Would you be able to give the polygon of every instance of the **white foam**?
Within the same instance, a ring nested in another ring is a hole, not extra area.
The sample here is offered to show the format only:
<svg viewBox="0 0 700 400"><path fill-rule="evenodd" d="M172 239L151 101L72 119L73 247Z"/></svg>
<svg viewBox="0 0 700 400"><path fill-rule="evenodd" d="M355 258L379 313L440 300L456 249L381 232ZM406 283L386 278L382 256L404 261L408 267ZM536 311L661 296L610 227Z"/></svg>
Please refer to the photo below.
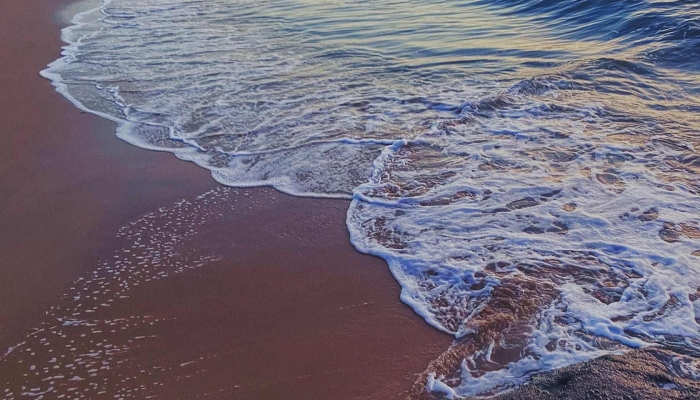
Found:
<svg viewBox="0 0 700 400"><path fill-rule="evenodd" d="M604 135L590 135L586 120L567 113L551 121L520 111L508 117L476 118L458 126L430 133L421 143L388 147L377 160L371 181L358 187L347 217L352 240L359 250L384 257L402 286L402 298L430 323L459 337L475 334L468 321L487 303L490 292L503 278L521 276L545 285L554 283L559 294L549 311L540 314L540 324L533 331L528 350L538 355L538 359L523 359L492 373L464 374L458 393L469 396L522 381L533 372L559 367L601 355L612 350L593 345L585 335L606 338L629 347L639 347L680 336L685 345L696 347L700 338L694 303L689 300L700 287L700 268L693 252L698 249L697 234L700 200L681 175L673 177L650 161L680 157L675 151L607 142L606 135L624 131L615 121L595 121L606 125ZM550 134L561 124L570 124L569 137L552 139ZM490 275L485 285L475 290L470 288L477 273ZM547 350L547 343L567 342L567 352ZM498 276L487 271L488 264L507 263ZM412 161L430 159L432 165L416 169ZM551 320L553 315L572 322L562 325ZM574 113L584 115L586 108L582 104ZM515 136L501 134L506 131L521 132ZM683 225L689 232L687 237L680 233ZM610 297L609 302L602 302L600 295ZM565 208L575 203L575 210Z"/></svg>

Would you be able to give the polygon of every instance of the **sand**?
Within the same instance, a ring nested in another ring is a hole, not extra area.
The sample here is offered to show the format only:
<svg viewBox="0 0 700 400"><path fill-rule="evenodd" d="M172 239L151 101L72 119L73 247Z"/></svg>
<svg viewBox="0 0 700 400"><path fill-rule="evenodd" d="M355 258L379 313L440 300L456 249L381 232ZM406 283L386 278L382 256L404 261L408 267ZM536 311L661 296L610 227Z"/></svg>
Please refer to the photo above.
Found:
<svg viewBox="0 0 700 400"><path fill-rule="evenodd" d="M60 49L58 10L67 2L6 0L0 3L0 85L4 94L0 98L0 271L0 349L26 342L0 360L0 385L16 394L39 387L52 388L44 398L53 398L73 387L86 398L144 398L151 394L161 398L282 399L386 399L403 398L420 372L451 344L451 338L431 328L399 300L399 288L382 260L357 253L350 244L344 222L347 201L292 198L269 189L227 190L213 182L207 172L167 154L140 150L116 139L113 123L79 111L57 93L37 72L58 57ZM135 261L132 238L116 235L122 227L132 228L142 225L149 238L179 238L166 264L151 255L147 263L115 276L115 263ZM131 285L115 296L113 291L97 292L74 303L71 292L85 293L98 275L113 288L128 281ZM95 325L64 325L73 313L80 321L92 321ZM174 221L199 221L190 234ZM197 196L214 189L215 206ZM140 267L152 275L133 275Z"/></svg>
<svg viewBox="0 0 700 400"><path fill-rule="evenodd" d="M496 398L495 400L511 400L530 399L553 400L563 399L578 400L596 399L619 400L688 400L700 398L700 383L696 380L678 375L679 360L689 361L688 357L667 349L649 348L631 351L623 355L608 355L583 363L574 365L534 377L529 383L514 391Z"/></svg>
<svg viewBox="0 0 700 400"><path fill-rule="evenodd" d="M60 50L59 24L53 16L58 8L68 2L8 0L0 3L0 88L0 132L2 139L0 150L0 312L0 344L4 346L18 339L57 298L64 288L82 272L92 268L96 259L109 247L118 228L148 211L186 196L194 196L215 186L205 171L179 161L170 155L143 151L127 145L115 137L113 123L80 112L54 90L49 82L38 75L39 71L59 56Z"/></svg>

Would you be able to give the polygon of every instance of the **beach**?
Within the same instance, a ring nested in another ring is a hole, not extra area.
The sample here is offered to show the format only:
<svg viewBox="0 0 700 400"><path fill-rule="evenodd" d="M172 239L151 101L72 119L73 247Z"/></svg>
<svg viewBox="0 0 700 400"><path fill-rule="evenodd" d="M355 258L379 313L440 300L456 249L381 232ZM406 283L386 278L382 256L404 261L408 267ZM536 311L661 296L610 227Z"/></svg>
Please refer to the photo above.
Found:
<svg viewBox="0 0 700 400"><path fill-rule="evenodd" d="M55 15L68 1L24 2L13 0L0 4L0 44L2 72L0 174L0 347L11 350L0 360L0 382L7 398L20 398L22 393L43 393L44 398L55 398L71 389L85 398L157 396L163 398L291 398L378 399L402 398L425 367L451 344L451 337L432 328L399 299L400 288L381 259L358 253L350 244L344 218L348 201L293 198L270 189L224 189L212 180L207 171L163 153L145 151L124 143L114 135L115 123L79 111L37 73L59 56L61 22ZM177 268L154 262L148 265L155 278L146 281L129 274L131 286L116 297L103 293L104 307L73 306L65 294L88 288L89 277L100 276L101 282L127 282L109 271L118 262L129 262L123 252L135 243L123 232L148 217L147 235L180 235L170 259ZM84 324L133 319L144 322L116 332L99 331ZM181 232L167 218L177 212L184 221L201 221L191 232ZM112 366L96 372L79 359L87 354ZM119 352L90 351L107 344L121 348ZM137 365L159 371L140 374ZM204 205L209 196L218 199L215 206Z"/></svg>
<svg viewBox="0 0 700 400"><path fill-rule="evenodd" d="M8 0L0 4L0 388L2 399L425 399L694 399L700 397L700 224L699 98L700 5L679 0L651 2L452 0L363 1L113 0L104 1Z"/></svg>

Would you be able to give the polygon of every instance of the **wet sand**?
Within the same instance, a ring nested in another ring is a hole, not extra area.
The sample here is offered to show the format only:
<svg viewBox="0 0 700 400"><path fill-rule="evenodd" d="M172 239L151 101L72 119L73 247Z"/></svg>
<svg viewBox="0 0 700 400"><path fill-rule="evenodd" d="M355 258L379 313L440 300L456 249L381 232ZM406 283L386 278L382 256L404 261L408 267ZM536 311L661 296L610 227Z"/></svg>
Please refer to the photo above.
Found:
<svg viewBox="0 0 700 400"><path fill-rule="evenodd" d="M347 202L292 198L267 189L241 190L218 189L207 172L167 154L144 151L117 140L112 123L78 111L37 74L58 56L61 45L56 10L66 2L9 0L0 3L1 88L0 205L0 348L26 342L0 360L0 386L19 396L24 390L53 388L43 398L55 398L64 390L88 398L143 398L150 394L164 398L312 399L317 398L402 398L425 367L450 345L451 338L432 329L398 300L399 288L382 260L359 254L350 245L344 223ZM166 263L152 253L147 264L126 250L135 244L132 236L116 235L121 227L134 228L143 224L143 234L169 254ZM105 290L74 302L76 291L83 293L99 281ZM198 196L214 188L215 206ZM182 231L182 222L199 221L190 231ZM131 265L130 269L117 270L117 261ZM97 330L99 323L115 329Z"/></svg>
<svg viewBox="0 0 700 400"><path fill-rule="evenodd" d="M596 399L623 400L690 400L700 398L700 383L688 376L681 376L683 369L682 365L693 361L692 357L680 354L668 349L649 348L633 350L623 355L608 355L583 363L577 364L533 377L528 383L514 391L495 398L497 400L511 400L530 399L551 400L560 399L573 400Z"/></svg>
<svg viewBox="0 0 700 400"><path fill-rule="evenodd" d="M39 316L80 273L93 267L95 260L110 247L116 231L125 223L153 209L183 197L196 195L215 186L208 174L194 166L180 162L170 155L143 151L127 145L115 137L113 123L79 111L55 91L49 82L38 75L39 71L59 56L61 44L55 12L68 1L26 1L12 0L0 3L0 88L0 132L2 139L0 150L0 302L0 345L5 346L19 338L20 333L32 327Z"/></svg>

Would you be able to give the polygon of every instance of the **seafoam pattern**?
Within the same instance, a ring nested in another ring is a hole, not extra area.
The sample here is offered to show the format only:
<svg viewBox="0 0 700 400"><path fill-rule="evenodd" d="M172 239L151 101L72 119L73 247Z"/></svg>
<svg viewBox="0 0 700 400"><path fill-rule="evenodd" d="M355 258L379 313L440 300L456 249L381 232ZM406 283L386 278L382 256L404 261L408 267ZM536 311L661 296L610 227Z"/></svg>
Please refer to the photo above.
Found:
<svg viewBox="0 0 700 400"><path fill-rule="evenodd" d="M348 225L357 249L384 257L404 289L401 297L436 327L455 335L459 341L481 341L484 335L487 348L471 352L482 361L467 358L455 368L461 371L448 382L462 395L490 394L524 380L533 371L560 367L622 349L621 345L635 347L658 343L679 343L695 353L698 348L698 264L700 232L696 176L687 173L696 157L688 145L695 140L693 129L679 130L673 139L651 117L626 115L622 121L601 117L618 111L593 103L575 103L590 100L586 88L561 93L549 78L514 86L495 98L499 105L495 112L483 103L466 111L463 118L440 124L420 141L389 146L377 160L370 182L359 186L348 214ZM526 337L518 329L497 334L495 329L505 326L483 326L479 318L515 292L525 293L521 301L531 302L530 308L510 305L501 311L513 317L508 326L530 324ZM490 359L495 347L504 353L519 350L497 362ZM500 286L511 288L505 292L498 291Z"/></svg>

